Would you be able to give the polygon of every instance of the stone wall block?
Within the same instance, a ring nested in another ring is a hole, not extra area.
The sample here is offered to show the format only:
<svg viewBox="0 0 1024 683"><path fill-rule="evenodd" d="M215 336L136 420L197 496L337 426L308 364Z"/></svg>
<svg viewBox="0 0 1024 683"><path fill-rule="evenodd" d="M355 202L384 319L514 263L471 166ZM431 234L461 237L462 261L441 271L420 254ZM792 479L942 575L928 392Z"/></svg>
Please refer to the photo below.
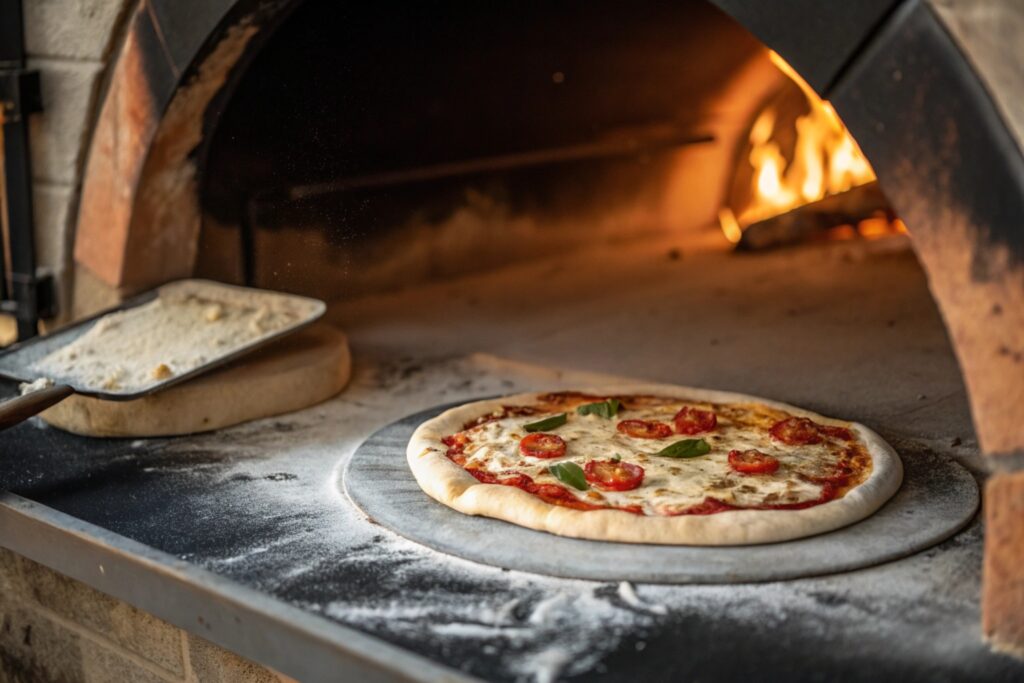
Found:
<svg viewBox="0 0 1024 683"><path fill-rule="evenodd" d="M74 192L70 186L35 183L33 190L33 208L34 212L36 259L37 266L46 267L57 273L66 267L69 251L67 233L69 214Z"/></svg>
<svg viewBox="0 0 1024 683"><path fill-rule="evenodd" d="M192 671L196 680L202 683L288 683L293 680L221 648L203 639L189 634L188 639L189 657Z"/></svg>
<svg viewBox="0 0 1024 683"><path fill-rule="evenodd" d="M102 64L95 62L74 62L28 59L28 67L39 70L44 111L30 117L30 144L34 179L52 183L75 184L88 138L87 125L102 71Z"/></svg>
<svg viewBox="0 0 1024 683"><path fill-rule="evenodd" d="M4 548L0 548L0 611L7 605L12 605L24 591L24 585L18 564L17 556L12 552Z"/></svg>
<svg viewBox="0 0 1024 683"><path fill-rule="evenodd" d="M137 683L167 683L178 679L155 673L122 656L108 649L89 642L84 639L81 642L83 683L108 683L118 681Z"/></svg>
<svg viewBox="0 0 1024 683"><path fill-rule="evenodd" d="M155 617L29 560L22 560L23 575L33 598L37 603L59 615L111 640L118 645L175 675L184 675L180 635L177 629Z"/></svg>
<svg viewBox="0 0 1024 683"><path fill-rule="evenodd" d="M38 681L74 682L83 680L82 663L82 642L77 635L46 618L37 611L20 606L7 607L0 603L0 680L18 683L34 683Z"/></svg>
<svg viewBox="0 0 1024 683"><path fill-rule="evenodd" d="M23 3L26 52L33 56L61 57L66 58L99 60L110 52L120 17L129 4L128 0L30 0Z"/></svg>

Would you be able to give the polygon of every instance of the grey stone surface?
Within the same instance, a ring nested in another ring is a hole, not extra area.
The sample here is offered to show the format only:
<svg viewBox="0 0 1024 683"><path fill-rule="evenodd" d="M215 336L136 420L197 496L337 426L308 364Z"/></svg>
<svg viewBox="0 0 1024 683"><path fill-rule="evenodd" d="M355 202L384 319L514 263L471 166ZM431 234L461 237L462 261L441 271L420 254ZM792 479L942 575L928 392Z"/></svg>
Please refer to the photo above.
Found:
<svg viewBox="0 0 1024 683"><path fill-rule="evenodd" d="M40 70L40 74L44 111L33 115L30 122L30 142L34 179L57 183L72 184L77 181L79 168L87 143L86 127L93 107L102 67L101 63L60 61L45 59L30 59L27 66Z"/></svg>
<svg viewBox="0 0 1024 683"><path fill-rule="evenodd" d="M35 228L36 264L58 272L66 268L68 256L69 213L73 196L73 187L69 185L60 185L36 182L33 187L33 204Z"/></svg>
<svg viewBox="0 0 1024 683"><path fill-rule="evenodd" d="M408 417L382 429L361 444L349 462L343 477L346 494L369 518L407 538L447 554L498 567L563 577L605 581L622 580L661 583L731 583L784 580L853 570L910 555L945 540L968 523L980 504L977 486L970 473L950 459L920 454L904 457L905 479L900 491L874 515L854 525L806 539L754 546L724 547L666 546L600 542L556 536L488 518L465 515L434 501L421 491L406 463L405 447L415 427L451 406L443 406Z"/></svg>
<svg viewBox="0 0 1024 683"><path fill-rule="evenodd" d="M113 46L119 18L130 4L130 0L29 0L23 3L26 51L33 56L62 57L66 58L99 60L108 54Z"/></svg>
<svg viewBox="0 0 1024 683"><path fill-rule="evenodd" d="M180 633L176 628L148 614L29 560L22 560L25 581L34 601L59 615L109 639L118 645L177 675L183 675L185 670L182 660Z"/></svg>

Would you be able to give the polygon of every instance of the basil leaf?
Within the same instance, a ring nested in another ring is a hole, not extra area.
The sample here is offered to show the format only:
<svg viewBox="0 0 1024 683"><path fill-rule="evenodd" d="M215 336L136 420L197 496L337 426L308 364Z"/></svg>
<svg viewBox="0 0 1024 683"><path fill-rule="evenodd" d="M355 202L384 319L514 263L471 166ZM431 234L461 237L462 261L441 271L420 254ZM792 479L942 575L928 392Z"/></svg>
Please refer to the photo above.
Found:
<svg viewBox="0 0 1024 683"><path fill-rule="evenodd" d="M617 415L618 411L622 407L622 402L614 398L603 401L585 404L578 406L576 410L578 414L583 415L593 414L608 419Z"/></svg>
<svg viewBox="0 0 1024 683"><path fill-rule="evenodd" d="M534 422L526 424L522 427L528 432L546 431L564 425L567 421L567 417L566 413L562 413Z"/></svg>
<svg viewBox="0 0 1024 683"><path fill-rule="evenodd" d="M547 470L560 481L580 491L585 491L589 489L583 469L576 464L570 461L551 465Z"/></svg>
<svg viewBox="0 0 1024 683"><path fill-rule="evenodd" d="M686 439L673 443L653 455L664 457L685 458L690 458L705 455L710 452L711 448L707 441L702 438L700 439Z"/></svg>

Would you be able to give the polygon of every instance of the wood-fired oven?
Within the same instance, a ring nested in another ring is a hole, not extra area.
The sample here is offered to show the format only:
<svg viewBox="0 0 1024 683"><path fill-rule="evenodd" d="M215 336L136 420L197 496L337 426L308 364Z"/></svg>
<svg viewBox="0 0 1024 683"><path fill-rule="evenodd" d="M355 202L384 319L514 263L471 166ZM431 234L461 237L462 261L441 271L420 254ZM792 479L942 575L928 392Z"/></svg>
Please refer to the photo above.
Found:
<svg viewBox="0 0 1024 683"><path fill-rule="evenodd" d="M988 650L1024 652L1024 200L1024 9L1011 0L872 0L853 3L705 1L411 4L392 0L359 4L309 0L128 1L112 26L68 206L73 255L58 273L59 324L170 280L194 276L321 297L352 338L359 393L307 419L259 422L231 435L136 443L74 439L26 425L4 434L0 484L19 495L0 500L0 544L168 620L200 635L291 676L326 680L337 665L361 676L439 678L446 667L497 680L582 678L792 676L866 678L860 659L829 649L858 638L851 650L889 676L956 678L1020 677L1020 661ZM532 584L529 576L472 575L408 548L376 532L332 555L326 510L308 502L337 485L335 463L371 431L424 405L433 385L437 405L513 385L554 381L541 368L619 375L760 394L866 423L891 441L906 459L955 461L982 483L983 516L933 550L871 570L779 588L780 584L658 589L707 628L660 625L663 605L646 606L629 587ZM26 521L70 529L79 519L129 543L116 551L194 564L165 589L130 557L116 566L147 589L128 588L92 570L106 555L95 543L67 544L58 530L32 539ZM595 640L606 617L615 642L591 656L578 648L537 649L550 632L518 636L583 595L634 610L630 620L579 606L580 638ZM237 521L241 533L261 534L258 551L219 528L216 519L243 518L251 484L297 487L278 509L273 495L253 507L266 524ZM758 648L721 645L747 619ZM462 594L479 609L470 615L430 602ZM134 490L123 500L104 486L82 494L83 482L101 479ZM38 458L39 480L26 476L13 449ZM782 650L766 656L765 619L775 624ZM491 605L483 596L513 589L533 597ZM42 464L54 447L74 454L61 466ZM68 515L32 517L31 500ZM728 628L702 612L734 609ZM357 634L348 648L341 631L318 631L320 621ZM921 619L894 615L921 600ZM146 477L163 467L176 473L158 484ZM344 443L333 456L321 447L337 435ZM558 664L527 668L539 652ZM915 581L929 587L931 597L912 597ZM243 585L218 594L211 580ZM885 653L885 643L906 638L907 646ZM209 503L203 491L223 493L223 504ZM150 517L139 495L157 501Z"/></svg>

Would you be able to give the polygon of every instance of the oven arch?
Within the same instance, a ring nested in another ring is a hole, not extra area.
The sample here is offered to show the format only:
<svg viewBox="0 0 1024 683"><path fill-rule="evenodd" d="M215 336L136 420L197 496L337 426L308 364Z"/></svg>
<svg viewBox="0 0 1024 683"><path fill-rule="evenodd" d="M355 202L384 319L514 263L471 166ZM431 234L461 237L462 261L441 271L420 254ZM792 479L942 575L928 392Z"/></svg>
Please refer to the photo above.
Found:
<svg viewBox="0 0 1024 683"><path fill-rule="evenodd" d="M931 3L921 0L873 0L855 3L820 3L813 0L770 4L753 0L711 0L797 68L834 105L872 163L889 198L911 229L913 244L949 330L969 391L973 417L982 448L1005 471L1024 466L1024 351L1019 333L1024 327L1024 159L1019 142L984 81ZM110 80L92 141L81 198L75 242L76 280L92 277L116 296L189 273L195 260L200 223L194 176L203 152L201 144L246 64L298 0L212 0L203 4L151 0L136 7ZM994 605L1004 595L989 575L986 580L986 605ZM992 609L986 610L986 630L998 633L1004 624ZM998 474L990 485L1011 485Z"/></svg>

